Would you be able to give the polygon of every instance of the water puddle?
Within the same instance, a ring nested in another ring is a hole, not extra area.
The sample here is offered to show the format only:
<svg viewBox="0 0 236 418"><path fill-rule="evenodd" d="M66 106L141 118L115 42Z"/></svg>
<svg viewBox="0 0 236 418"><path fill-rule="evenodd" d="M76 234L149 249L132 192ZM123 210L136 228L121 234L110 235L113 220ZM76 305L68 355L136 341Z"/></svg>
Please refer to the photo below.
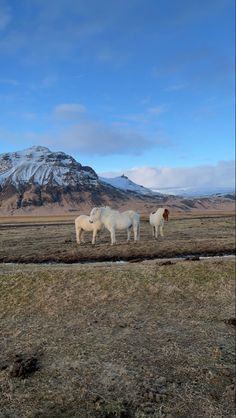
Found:
<svg viewBox="0 0 236 418"><path fill-rule="evenodd" d="M127 260L107 261L88 261L68 263L58 262L36 263L1 263L2 266L23 266L21 265L28 266L57 267L61 267L68 268L66 267L87 266L85 265L94 266L101 266L108 265L106 266L124 265L138 263L156 263L162 265L170 265L177 262L185 261L198 262L196 261L219 260L227 260L235 259L236 256L233 254L227 254L223 255L202 256L190 255L174 257L162 258L144 259L138 258L133 260L125 261Z"/></svg>

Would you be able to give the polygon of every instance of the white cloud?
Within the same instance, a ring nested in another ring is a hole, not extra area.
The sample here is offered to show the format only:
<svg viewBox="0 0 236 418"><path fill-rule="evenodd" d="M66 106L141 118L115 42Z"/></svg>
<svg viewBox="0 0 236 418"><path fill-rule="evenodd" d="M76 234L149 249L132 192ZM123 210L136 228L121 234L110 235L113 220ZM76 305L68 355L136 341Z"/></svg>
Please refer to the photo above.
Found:
<svg viewBox="0 0 236 418"><path fill-rule="evenodd" d="M128 58L128 54L121 51L117 50L113 47L113 48L106 46L101 46L103 45L99 46L97 51L96 54L97 58L100 62L107 63L112 63L116 65L117 66L124 64L127 60Z"/></svg>
<svg viewBox="0 0 236 418"><path fill-rule="evenodd" d="M165 91L172 92L179 91L185 89L187 86L187 84L174 84L176 85L171 85L165 89Z"/></svg>
<svg viewBox="0 0 236 418"><path fill-rule="evenodd" d="M50 75L46 76L42 79L41 84L41 85L43 88L47 88L52 86L57 82L58 78L57 76L53 75Z"/></svg>
<svg viewBox="0 0 236 418"><path fill-rule="evenodd" d="M135 113L133 114L127 114L123 116L122 115L122 119L126 120L133 123L146 123L148 122L148 118L146 113Z"/></svg>
<svg viewBox="0 0 236 418"><path fill-rule="evenodd" d="M172 146L171 141L158 129L154 132L149 132L144 129L137 129L137 127L132 127L128 121L112 121L107 123L94 119L89 113L84 105L80 103L66 103L59 104L53 108L49 116L37 114L30 112L22 112L18 114L21 118L35 120L41 120L44 124L47 117L47 127L41 134L33 131L21 133L21 140L31 145L41 145L46 146L55 150L60 149L70 153L78 153L90 155L142 155L146 150L159 147L160 148ZM12 135L12 145L18 141L19 134L16 141L14 135ZM7 136L11 136L10 131Z"/></svg>
<svg viewBox="0 0 236 418"><path fill-rule="evenodd" d="M153 146L152 142L139 133L134 130L129 129L125 124L107 124L90 119L85 106L77 103L68 103L66 104L61 104L55 107L53 113L57 120L53 133L47 134L48 146L57 146L70 152L78 152L86 154L97 155L126 154L130 154L137 155L142 154L142 151ZM63 127L61 120L71 121L71 124Z"/></svg>
<svg viewBox="0 0 236 418"><path fill-rule="evenodd" d="M153 143L140 134L134 131L129 130L125 130L99 122L87 121L81 121L81 123L72 126L56 135L51 138L51 142L71 152L78 152L90 155L100 155L123 154L127 154L138 155L142 154L144 150L153 146Z"/></svg>
<svg viewBox="0 0 236 418"><path fill-rule="evenodd" d="M4 3L0 2L0 30L5 30L5 29L8 25L10 22L12 18L10 8L5 5Z"/></svg>
<svg viewBox="0 0 236 418"><path fill-rule="evenodd" d="M173 188L194 187L198 188L219 187L234 187L235 183L235 161L220 161L215 165L206 165L191 167L164 167L160 168L152 167L139 167L126 170L118 173L118 172L101 173L102 176L107 177L114 177L118 175L125 174L133 181L146 187L159 189L164 188Z"/></svg>
<svg viewBox="0 0 236 418"><path fill-rule="evenodd" d="M167 108L167 105L165 104L160 105L155 107L148 108L147 111L150 115L157 116L161 115L162 113L166 112Z"/></svg>
<svg viewBox="0 0 236 418"><path fill-rule="evenodd" d="M128 114L121 116L121 118L131 122L144 123L144 124L149 123L150 123L150 120L155 119L153 118L158 117L162 114L167 111L168 107L166 104L161 104L161 105L150 107L146 109L141 113Z"/></svg>
<svg viewBox="0 0 236 418"><path fill-rule="evenodd" d="M53 128L42 133L37 133L33 131L22 134L3 131L0 130L0 146L8 140L11 144L11 148L15 146L19 150L24 142L24 147L35 145L42 145L56 151L61 150L72 155L77 154L87 155L88 165L89 163L89 157L95 155L99 156L110 155L142 155L144 151L157 145L156 144L138 132L126 129L121 129L118 127L98 122L86 121L72 125L57 125Z"/></svg>
<svg viewBox="0 0 236 418"><path fill-rule="evenodd" d="M1 78L0 80L0 84L4 84L14 86L19 86L21 84L18 80L14 79L6 78Z"/></svg>
<svg viewBox="0 0 236 418"><path fill-rule="evenodd" d="M75 103L64 103L66 104L61 104L55 107L53 112L56 117L68 120L72 120L74 119L81 118L79 117L87 111L86 107L81 104Z"/></svg>

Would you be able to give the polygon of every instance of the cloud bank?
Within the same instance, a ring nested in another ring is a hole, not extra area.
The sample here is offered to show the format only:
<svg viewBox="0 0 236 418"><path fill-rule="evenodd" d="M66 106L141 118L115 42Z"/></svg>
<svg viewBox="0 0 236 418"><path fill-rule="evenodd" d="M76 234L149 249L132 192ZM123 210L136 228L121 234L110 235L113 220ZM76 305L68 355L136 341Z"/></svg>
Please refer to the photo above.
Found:
<svg viewBox="0 0 236 418"><path fill-rule="evenodd" d="M55 106L48 115L43 116L38 115L37 121L41 118L44 127L47 121L47 127L43 128L42 132L29 131L21 134L21 139L19 139L19 133L10 135L12 134L0 131L0 138L11 138L11 146L15 145L19 147L18 142L24 142L27 146L40 145L48 147L54 150L60 149L67 153L88 155L88 161L90 156L104 156L109 155L113 156L120 155L131 155L135 156L142 155L147 150L158 147L163 148L172 146L169 139L162 134L158 129L153 133L143 130L139 130L131 124L108 122L101 121L93 116L83 104L79 103L62 103ZM37 115L27 112L20 114L21 118L35 119Z"/></svg>
<svg viewBox="0 0 236 418"><path fill-rule="evenodd" d="M10 23L11 19L12 18L10 9L5 3L1 2L0 3L0 29L1 31L5 30L9 23Z"/></svg>
<svg viewBox="0 0 236 418"><path fill-rule="evenodd" d="M79 118L82 115L87 111L86 107L81 104L77 103L64 103L66 104L61 104L55 107L54 111L54 115L58 118L61 118L67 120L71 120Z"/></svg>
<svg viewBox="0 0 236 418"><path fill-rule="evenodd" d="M150 167L139 167L126 170L118 173L111 172L101 173L102 176L107 177L114 177L118 175L125 174L133 181L146 187L154 189L181 188L185 187L186 188L235 188L235 161L231 161L220 161L215 165L204 165L192 167L164 167L160 168Z"/></svg>
<svg viewBox="0 0 236 418"><path fill-rule="evenodd" d="M114 127L101 122L89 121L83 121L82 119L79 123L64 127L62 126L44 134L29 134L28 139L35 144L41 144L53 149L61 149L66 152L71 153L78 153L90 156L98 155L102 156L107 155L123 155L127 154L132 155L140 155L147 149L154 147L154 144L144 136L135 131L129 130L122 130L118 127Z"/></svg>

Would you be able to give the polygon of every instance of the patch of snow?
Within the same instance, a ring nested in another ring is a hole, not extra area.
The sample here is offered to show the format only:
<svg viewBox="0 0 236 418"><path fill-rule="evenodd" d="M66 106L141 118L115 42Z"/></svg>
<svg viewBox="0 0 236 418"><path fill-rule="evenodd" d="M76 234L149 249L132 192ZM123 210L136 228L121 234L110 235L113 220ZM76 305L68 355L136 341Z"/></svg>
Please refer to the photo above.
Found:
<svg viewBox="0 0 236 418"><path fill-rule="evenodd" d="M108 184L114 187L121 189L121 190L130 191L145 195L153 195L156 193L151 190L141 185L139 185L133 182L127 177L123 175L118 177L110 178L99 177L99 179L103 182Z"/></svg>
<svg viewBox="0 0 236 418"><path fill-rule="evenodd" d="M152 188L151 190L154 192L160 193L177 196L188 197L195 197L195 198L199 197L212 196L216 196L223 195L227 193L232 193L236 191L232 188L226 187L210 188L178 187L171 187L167 188Z"/></svg>
<svg viewBox="0 0 236 418"><path fill-rule="evenodd" d="M4 154L0 154L0 184L4 183L8 180L17 187L18 186L23 183L32 183L40 185L45 185L50 182L62 186L66 186L83 181L90 182L90 180L97 183L96 174L87 170L83 170L82 166L71 157L62 152L55 153L50 151L48 148L40 146L35 146L25 150Z"/></svg>

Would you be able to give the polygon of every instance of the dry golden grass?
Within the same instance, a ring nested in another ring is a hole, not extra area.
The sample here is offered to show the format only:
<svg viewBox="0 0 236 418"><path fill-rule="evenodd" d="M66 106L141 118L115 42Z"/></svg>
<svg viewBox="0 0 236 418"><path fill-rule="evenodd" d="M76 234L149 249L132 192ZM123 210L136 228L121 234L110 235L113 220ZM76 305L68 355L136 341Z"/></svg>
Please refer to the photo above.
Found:
<svg viewBox="0 0 236 418"><path fill-rule="evenodd" d="M62 265L49 266L21 265L2 265L0 276L1 359L0 382L0 418L18 418L101 417L105 418L188 417L234 417L233 395L234 361L234 327L224 322L234 315L234 281L235 267L234 260L219 260L217 261L183 261L165 265L155 261L128 264ZM39 360L40 369L25 379L9 377L9 368L15 353L30 356L35 355Z"/></svg>
<svg viewBox="0 0 236 418"><path fill-rule="evenodd" d="M81 214L80 211L75 211L70 214L54 215L24 215L4 216L0 215L0 224L18 224L25 223L35 224L39 223L43 224L48 223L55 223L59 222L64 223L73 222L75 218ZM171 219L192 219L200 217L228 217L235 216L235 211L229 210L215 210L193 211L185 212L171 209ZM141 213L142 220L148 220L148 212L138 212Z"/></svg>
<svg viewBox="0 0 236 418"><path fill-rule="evenodd" d="M45 216L33 216L27 215L29 216L25 216L21 215L23 216L0 216L0 224L12 224L36 224L41 223L39 224L52 223L56 223L60 222L65 223L71 222L75 219L75 215L65 215Z"/></svg>
<svg viewBox="0 0 236 418"><path fill-rule="evenodd" d="M149 223L143 219L141 223L141 240L136 244L126 242L127 237L126 232L117 232L117 245L111 247L109 233L105 230L101 233L99 242L94 248L91 244L91 233L86 234L86 244L78 246L75 241L74 223L62 221L53 223L39 221L33 224L29 223L5 224L0 225L0 262L65 262L69 263L81 261L124 260L180 256L190 254L207 255L235 253L235 218L231 216L222 216L214 217L202 216L189 218L171 219L164 229L165 237L153 240Z"/></svg>

